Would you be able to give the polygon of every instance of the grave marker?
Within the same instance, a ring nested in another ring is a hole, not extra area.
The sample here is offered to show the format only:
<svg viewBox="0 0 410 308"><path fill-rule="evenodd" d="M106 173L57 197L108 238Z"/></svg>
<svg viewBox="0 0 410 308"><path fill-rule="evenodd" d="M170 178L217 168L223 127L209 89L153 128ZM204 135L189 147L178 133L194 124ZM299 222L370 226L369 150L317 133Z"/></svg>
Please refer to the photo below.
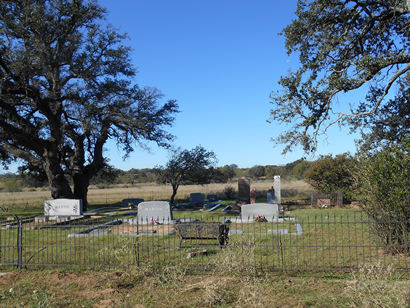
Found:
<svg viewBox="0 0 410 308"><path fill-rule="evenodd" d="M280 176L274 176L274 201L273 203L281 204L281 195L280 180Z"/></svg>
<svg viewBox="0 0 410 308"><path fill-rule="evenodd" d="M172 222L172 215L171 208L169 202L165 201L149 201L147 202L143 202L139 203L138 208L138 220L140 224L150 224L155 222L160 223L168 224Z"/></svg>
<svg viewBox="0 0 410 308"><path fill-rule="evenodd" d="M250 202L250 181L247 177L243 177L238 180L238 203L241 204L249 204Z"/></svg>
<svg viewBox="0 0 410 308"><path fill-rule="evenodd" d="M251 204L255 204L256 202L256 190L254 189L253 188L250 192L250 202Z"/></svg>
<svg viewBox="0 0 410 308"><path fill-rule="evenodd" d="M202 193L191 193L190 196L190 204L192 205L196 205L203 206L205 201L205 195Z"/></svg>
<svg viewBox="0 0 410 308"><path fill-rule="evenodd" d="M44 203L44 216L79 216L83 214L82 199L54 199L52 200L46 200Z"/></svg>
<svg viewBox="0 0 410 308"><path fill-rule="evenodd" d="M272 221L278 219L279 215L279 209L278 204L256 203L254 204L246 204L241 207L241 217L242 221L254 221L255 216L260 216L260 215L265 217L267 221Z"/></svg>

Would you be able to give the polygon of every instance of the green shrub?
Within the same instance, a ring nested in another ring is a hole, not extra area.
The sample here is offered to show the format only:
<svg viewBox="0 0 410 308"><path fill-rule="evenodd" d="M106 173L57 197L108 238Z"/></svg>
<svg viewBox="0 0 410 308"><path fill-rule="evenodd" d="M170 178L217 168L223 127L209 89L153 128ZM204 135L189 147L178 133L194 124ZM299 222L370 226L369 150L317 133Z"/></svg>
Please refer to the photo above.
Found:
<svg viewBox="0 0 410 308"><path fill-rule="evenodd" d="M352 192L353 190L354 180L352 172L352 167L356 161L347 153L338 155L334 158L330 155L320 157L317 161L313 162L309 169L304 174L306 181L314 187L318 191L326 193L334 193L342 190L345 201L350 201L353 195Z"/></svg>
<svg viewBox="0 0 410 308"><path fill-rule="evenodd" d="M236 193L235 189L231 186L226 186L228 187L225 187L223 191L224 199L227 200L232 200L236 199Z"/></svg>
<svg viewBox="0 0 410 308"><path fill-rule="evenodd" d="M367 213L374 219L374 228L379 237L391 252L409 252L409 232L410 226L408 222L410 215L410 188L409 176L410 172L409 163L409 154L410 142L407 140L399 145L386 146L383 150L373 154L363 154L355 172L355 177L357 184L358 193L358 198L363 209Z"/></svg>

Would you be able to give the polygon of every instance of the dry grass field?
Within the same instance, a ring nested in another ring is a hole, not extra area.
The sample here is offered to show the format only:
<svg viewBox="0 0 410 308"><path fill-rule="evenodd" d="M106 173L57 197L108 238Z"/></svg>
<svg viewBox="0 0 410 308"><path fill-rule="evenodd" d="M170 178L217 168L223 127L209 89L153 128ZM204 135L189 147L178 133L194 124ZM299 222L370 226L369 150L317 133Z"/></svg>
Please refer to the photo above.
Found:
<svg viewBox="0 0 410 308"><path fill-rule="evenodd" d="M115 204L126 198L142 198L146 200L169 200L172 193L172 189L170 185L161 185L153 183L143 183L132 185L117 185L109 188L99 189L94 186L89 187L88 200L90 204ZM30 191L26 190L21 192L0 192L0 207L12 209L19 209L35 207L41 207L44 201L51 198L49 190L40 190ZM231 187L237 192L237 181L232 183L222 184L192 185L184 185L179 188L176 198L179 200L188 200L190 193L199 192L206 194L217 194L222 197L225 187ZM309 184L301 180L295 181L282 181L281 188L283 196L286 197L286 192L291 192L292 196L299 195L303 195L307 196L309 191L312 190ZM251 188L256 190L258 198L266 198L266 191L272 188L274 181L251 181Z"/></svg>

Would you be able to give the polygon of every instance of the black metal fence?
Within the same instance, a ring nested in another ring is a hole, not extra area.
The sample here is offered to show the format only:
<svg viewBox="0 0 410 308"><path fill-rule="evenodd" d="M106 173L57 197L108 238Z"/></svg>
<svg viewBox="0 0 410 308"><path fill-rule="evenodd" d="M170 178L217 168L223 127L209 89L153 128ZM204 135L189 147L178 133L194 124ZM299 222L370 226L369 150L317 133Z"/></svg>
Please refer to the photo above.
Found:
<svg viewBox="0 0 410 308"><path fill-rule="evenodd" d="M0 218L0 268L11 268L53 267L120 268L138 266L148 266L159 267L171 265L187 266L203 271L210 268L226 267L231 268L248 266L271 270L321 271L334 270L355 270L368 263L380 262L401 271L409 271L409 221L383 220L382 224L388 224L391 230L396 230L395 234L402 234L401 239L387 241L377 232L380 222L359 213L354 215L330 216L325 215L288 217L268 222L258 219L247 221L219 216L203 217L196 213L187 218L181 217L173 221L148 220L142 223L138 221L137 216L111 215L91 216L68 220L61 216L58 220L41 221L32 217L18 217ZM222 243L218 229L223 223L226 237ZM180 233L182 225L185 233Z"/></svg>

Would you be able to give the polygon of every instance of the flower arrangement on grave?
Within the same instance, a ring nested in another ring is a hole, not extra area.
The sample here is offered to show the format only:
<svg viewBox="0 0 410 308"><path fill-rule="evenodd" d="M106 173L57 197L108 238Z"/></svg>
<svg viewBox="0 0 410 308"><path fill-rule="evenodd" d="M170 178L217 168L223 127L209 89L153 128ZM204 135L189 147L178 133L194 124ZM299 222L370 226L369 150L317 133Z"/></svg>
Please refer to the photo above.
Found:
<svg viewBox="0 0 410 308"><path fill-rule="evenodd" d="M265 216L261 215L259 215L255 217L254 220L256 222L267 222L267 218L266 220Z"/></svg>
<svg viewBox="0 0 410 308"><path fill-rule="evenodd" d="M150 220L150 224L153 225L159 224L158 223L157 219L151 218Z"/></svg>

